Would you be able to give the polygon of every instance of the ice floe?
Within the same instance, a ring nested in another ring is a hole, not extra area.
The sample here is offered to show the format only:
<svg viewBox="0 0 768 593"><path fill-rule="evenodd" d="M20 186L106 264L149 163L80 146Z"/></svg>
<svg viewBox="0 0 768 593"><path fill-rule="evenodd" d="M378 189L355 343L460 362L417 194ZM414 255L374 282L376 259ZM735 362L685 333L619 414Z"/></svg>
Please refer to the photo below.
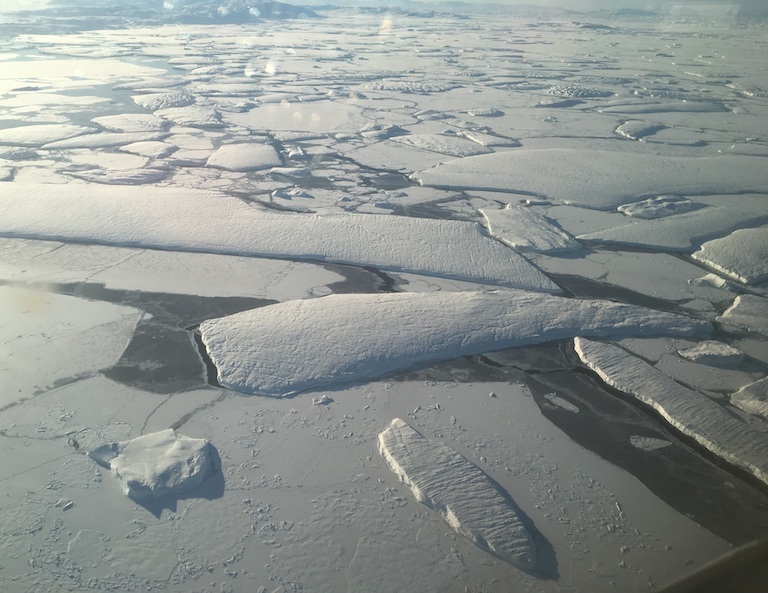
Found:
<svg viewBox="0 0 768 593"><path fill-rule="evenodd" d="M639 140L647 136L650 136L667 127L662 124L658 124L637 120L631 120L622 124L616 128L615 132L619 135L632 140Z"/></svg>
<svg viewBox="0 0 768 593"><path fill-rule="evenodd" d="M91 149L125 145L136 142L153 141L159 140L167 136L167 133L157 132L135 132L131 133L111 132L103 132L79 137L49 142L43 145L42 148L48 150L83 149Z"/></svg>
<svg viewBox="0 0 768 593"><path fill-rule="evenodd" d="M764 419L768 420L768 377L746 385L731 395L730 403L751 414L763 417Z"/></svg>
<svg viewBox="0 0 768 593"><path fill-rule="evenodd" d="M115 186L107 190L98 186L27 184L0 184L0 235L33 238L64 239L96 243L150 247L225 254L323 260L441 276L525 289L559 292L559 287L521 256L500 243L483 235L481 227L475 223L381 215L340 214L336 215L282 214L255 208L237 199L215 193L189 189L152 187L140 192ZM47 213L67 203L66 213L53 218ZM114 182L120 171L104 173L104 182Z"/></svg>
<svg viewBox="0 0 768 593"><path fill-rule="evenodd" d="M628 216L645 219L655 219L692 211L707 206L704 204L692 201L682 196L674 195L665 195L647 199L642 201L623 205L617 208L618 211Z"/></svg>
<svg viewBox="0 0 768 593"><path fill-rule="evenodd" d="M768 336L768 299L755 295L739 295L734 300L730 307L720 316L716 319L721 323L744 328L750 331L764 336Z"/></svg>
<svg viewBox="0 0 768 593"><path fill-rule="evenodd" d="M707 266L720 272L735 280L747 284L756 284L768 279L768 227L763 226L756 228L742 229L735 231L728 236L706 242L701 246L700 250L692 254L693 259L699 261Z"/></svg>
<svg viewBox="0 0 768 593"><path fill-rule="evenodd" d="M692 438L711 452L726 461L751 473L763 482L768 483L768 435L745 424L721 406L702 394L683 386L664 373L618 346L579 338L575 338L575 348L582 361L612 387L630 395L654 409L665 421L685 435Z"/></svg>
<svg viewBox="0 0 768 593"><path fill-rule="evenodd" d="M208 440L191 438L178 434L171 428L126 441L109 443L95 448L88 452L89 457L104 467L110 468L113 475L120 484L124 494L136 501L142 502L168 495L177 494L200 484L221 468L218 455Z"/></svg>
<svg viewBox="0 0 768 593"><path fill-rule="evenodd" d="M492 152L491 150L478 143L471 140L455 136L439 134L414 134L394 137L393 141L416 148L460 158L475 155L484 154Z"/></svg>
<svg viewBox="0 0 768 593"><path fill-rule="evenodd" d="M536 546L517 509L506 493L502 493L483 471L460 454L444 444L430 441L401 419L395 418L378 437L379 451L399 480L409 487L416 500L439 512L453 529L479 547L523 570L535 571L537 564Z"/></svg>
<svg viewBox="0 0 768 593"><path fill-rule="evenodd" d="M451 160L438 166L412 175L420 184L436 187L502 191L544 197L590 208L611 209L651 194L657 195L666 193L687 195L729 193L768 190L768 180L763 173L764 161L759 157L737 156L699 157L673 157L627 152L589 151L565 148L516 150Z"/></svg>
<svg viewBox="0 0 768 593"><path fill-rule="evenodd" d="M283 163L272 145L252 143L238 143L236 144L225 144L218 148L210 157L207 162L207 166L225 169L233 171L246 171L262 169L278 166Z"/></svg>
<svg viewBox="0 0 768 593"><path fill-rule="evenodd" d="M629 439L632 446L647 452L649 452L664 448L672 445L672 443L668 440L651 437L636 435L630 435Z"/></svg>
<svg viewBox="0 0 768 593"><path fill-rule="evenodd" d="M182 107L174 107L156 110L155 115L183 126L187 126L209 128L214 128L223 127L220 115L217 110L212 107L196 105L191 105Z"/></svg>
<svg viewBox="0 0 768 593"><path fill-rule="evenodd" d="M740 350L722 342L708 340L701 343L696 346L677 351L684 358L699 363L715 366L730 366L739 362L745 358L745 354Z"/></svg>
<svg viewBox="0 0 768 593"><path fill-rule="evenodd" d="M29 125L0 129L0 144L8 144L26 146L39 146L45 144L91 133L97 131L93 128L69 124L42 124L38 125Z"/></svg>
<svg viewBox="0 0 768 593"><path fill-rule="evenodd" d="M511 247L521 252L530 251L544 253L555 253L573 251L582 248L581 244L546 217L526 207L508 205L502 209L480 209L486 220L490 234Z"/></svg>
<svg viewBox="0 0 768 593"><path fill-rule="evenodd" d="M282 396L337 383L371 379L425 362L452 358L515 346L553 341L580 335L620 337L650 335L663 333L684 336L709 333L711 324L690 318L607 301L570 299L519 291L491 291L333 295L317 299L292 301L207 321L200 325L202 339L217 369L220 384L240 392Z"/></svg>
<svg viewBox="0 0 768 593"><path fill-rule="evenodd" d="M90 121L108 130L116 132L155 132L164 130L167 124L166 121L154 115L150 114L125 113L125 114L102 116L94 118Z"/></svg>
<svg viewBox="0 0 768 593"><path fill-rule="evenodd" d="M194 97L186 90L175 91L156 93L151 93L134 96L131 98L136 104L150 111L157 111L163 109L175 108L187 106L194 103Z"/></svg>

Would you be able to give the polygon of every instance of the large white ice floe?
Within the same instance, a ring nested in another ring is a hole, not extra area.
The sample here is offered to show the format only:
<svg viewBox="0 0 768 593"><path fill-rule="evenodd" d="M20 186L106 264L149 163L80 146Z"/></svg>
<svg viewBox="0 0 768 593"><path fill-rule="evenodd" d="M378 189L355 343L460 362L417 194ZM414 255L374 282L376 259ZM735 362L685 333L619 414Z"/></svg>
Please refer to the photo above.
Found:
<svg viewBox="0 0 768 593"><path fill-rule="evenodd" d="M755 295L739 295L734 300L730 307L720 316L716 319L721 323L744 328L750 331L764 336L768 336L768 299Z"/></svg>
<svg viewBox="0 0 768 593"><path fill-rule="evenodd" d="M762 191L768 189L768 179L764 173L764 162L760 157L726 156L693 158L652 155L643 153L598 151L563 148L516 150L456 159L411 176L422 184L436 187L499 191L541 196L595 209L612 209L639 197L669 193L688 195Z"/></svg>
<svg viewBox="0 0 768 593"><path fill-rule="evenodd" d="M745 284L755 284L768 279L768 227L764 226L758 228L740 229L725 237L708 241L701 246L700 250L692 254L693 259L697 260L709 267Z"/></svg>
<svg viewBox="0 0 768 593"><path fill-rule="evenodd" d="M155 499L165 495L176 494L200 484L218 470L220 465L218 454L207 439L196 439L181 435L169 428L161 431L141 436L131 440L109 443L98 447L88 452L89 457L101 465L110 468L113 475L119 482L125 495L139 502Z"/></svg>
<svg viewBox="0 0 768 593"><path fill-rule="evenodd" d="M618 211L628 216L645 219L655 219L696 210L704 207L707 205L692 201L682 196L674 195L666 195L647 199L642 201L623 205L617 208Z"/></svg>
<svg viewBox="0 0 768 593"><path fill-rule="evenodd" d="M492 152L491 150L474 141L460 137L440 134L414 134L392 138L392 141L416 148L460 158L474 155L485 154Z"/></svg>
<svg viewBox="0 0 768 593"><path fill-rule="evenodd" d="M554 253L571 251L580 249L582 245L568 233L562 230L546 217L526 207L508 205L502 209L480 209L485 218L487 226L491 235L518 251L529 251L543 253Z"/></svg>
<svg viewBox="0 0 768 593"><path fill-rule="evenodd" d="M235 198L216 193L185 189L149 187L138 192L131 188L117 186L57 185L0 183L0 236L52 239L226 254L333 261L400 271L406 271L539 291L559 292L559 287L521 256L499 242L485 236L480 225L466 222L424 219L386 215L340 214L336 215L284 214L255 208Z"/></svg>
<svg viewBox="0 0 768 593"><path fill-rule="evenodd" d="M282 165L281 159L272 145L255 143L237 143L223 145L214 152L207 161L207 166L225 169L233 171L245 171L263 169Z"/></svg>
<svg viewBox="0 0 768 593"><path fill-rule="evenodd" d="M94 134L50 142L42 146L43 149L50 150L79 149L83 148L88 149L102 148L125 145L136 142L149 141L156 141L162 139L169 134L161 132L133 132L129 133L117 132L102 132Z"/></svg>
<svg viewBox="0 0 768 593"><path fill-rule="evenodd" d="M501 492L483 471L460 454L446 445L430 441L398 417L378 436L379 451L398 478L409 487L416 500L439 512L454 530L481 548L523 570L532 571L536 570L536 549L534 541L511 500Z"/></svg>
<svg viewBox="0 0 768 593"><path fill-rule="evenodd" d="M30 125L7 128L0 130L0 144L7 144L27 146L38 146L44 144L90 133L95 132L95 129L82 126L67 124L42 124L38 125Z"/></svg>
<svg viewBox="0 0 768 593"><path fill-rule="evenodd" d="M761 416L768 421L768 377L767 377L744 386L736 392L732 394L730 400L732 404L753 415Z"/></svg>
<svg viewBox="0 0 768 593"><path fill-rule="evenodd" d="M753 428L731 414L722 406L700 393L683 386L664 373L618 346L579 338L575 338L575 348L582 361L593 370L609 385L635 398L654 409L665 421L685 435L693 439L717 456L734 465L751 473L763 482L768 483L768 434Z"/></svg>
<svg viewBox="0 0 768 593"><path fill-rule="evenodd" d="M204 322L200 326L203 341L217 369L219 384L241 392L280 396L338 383L375 378L425 362L448 359L516 346L564 339L579 335L622 337L658 334L688 336L710 332L710 323L686 317L608 301L570 299L520 291L486 291L333 295L317 299L290 301Z"/></svg>

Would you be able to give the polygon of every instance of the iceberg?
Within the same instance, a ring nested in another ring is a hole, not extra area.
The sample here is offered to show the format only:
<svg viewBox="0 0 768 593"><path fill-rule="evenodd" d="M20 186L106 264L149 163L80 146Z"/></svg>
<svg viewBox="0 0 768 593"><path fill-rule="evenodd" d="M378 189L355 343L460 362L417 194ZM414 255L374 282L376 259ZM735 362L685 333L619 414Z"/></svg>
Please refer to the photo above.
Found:
<svg viewBox="0 0 768 593"><path fill-rule="evenodd" d="M710 323L686 317L608 301L570 299L520 291L480 291L419 293L345 294L285 302L203 322L200 326L202 340L218 372L220 385L245 393L284 396L339 383L371 379L427 362L450 359L510 347L566 339L578 335L621 337L652 335L656 334L690 336L709 332Z"/></svg>
<svg viewBox="0 0 768 593"><path fill-rule="evenodd" d="M768 485L768 434L754 428L732 415L722 406L700 393L683 386L661 371L616 345L592 341L579 337L575 341L575 349L582 362L598 374L608 385L633 397L653 409L670 425L692 439L723 460L752 474Z"/></svg>
<svg viewBox="0 0 768 593"><path fill-rule="evenodd" d="M144 435L127 441L107 443L88 452L88 456L101 465L110 469L113 475L119 482L125 495L138 502L142 502L173 494L177 494L200 484L220 469L218 454L207 439L196 439L181 435L170 429Z"/></svg>
<svg viewBox="0 0 768 593"><path fill-rule="evenodd" d="M12 183L0 185L0 236L59 240L224 254L327 261L455 278L480 283L559 293L559 287L524 258L500 243L483 235L481 226L475 223L384 215L350 214L326 215L277 213L254 207L238 199L212 192L188 189L148 187L139 192L132 188L119 186L57 185ZM116 183L113 175L103 181Z"/></svg>
<svg viewBox="0 0 768 593"><path fill-rule="evenodd" d="M534 571L536 567L536 547L530 532L525 526L516 508L506 493L502 493L483 471L460 454L446 445L430 441L402 420L396 417L378 437L379 451L398 478L409 487L416 500L439 512L454 530L491 554L525 571Z"/></svg>

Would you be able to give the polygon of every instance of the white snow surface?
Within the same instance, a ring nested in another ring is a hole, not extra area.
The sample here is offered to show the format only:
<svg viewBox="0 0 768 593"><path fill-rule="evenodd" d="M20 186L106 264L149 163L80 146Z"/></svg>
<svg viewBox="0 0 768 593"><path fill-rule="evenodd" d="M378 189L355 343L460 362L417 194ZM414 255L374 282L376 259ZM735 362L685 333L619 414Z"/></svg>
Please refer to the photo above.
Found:
<svg viewBox="0 0 768 593"><path fill-rule="evenodd" d="M515 346L565 339L578 335L621 337L660 334L688 336L709 332L709 323L682 316L607 301L570 299L520 291L482 291L333 295L316 299L291 301L206 321L199 325L202 339L217 369L220 384L240 392L283 396L334 384L375 378L425 362L452 358Z"/></svg>
<svg viewBox="0 0 768 593"><path fill-rule="evenodd" d="M491 150L478 143L468 139L460 137L441 134L414 134L410 135L398 136L391 139L394 142L420 149L461 158L474 155L485 154L492 152Z"/></svg>
<svg viewBox="0 0 768 593"><path fill-rule="evenodd" d="M742 327L750 331L764 336L768 336L768 299L755 295L739 295L734 300L732 304L717 320L722 323Z"/></svg>
<svg viewBox="0 0 768 593"><path fill-rule="evenodd" d="M272 145L251 143L224 144L216 150L207 161L207 166L225 169L233 171L245 171L263 169L282 165L281 159Z"/></svg>
<svg viewBox="0 0 768 593"><path fill-rule="evenodd" d="M240 200L212 192L185 189L148 187L139 192L129 187L8 183L0 185L0 236L49 239L238 255L299 259L323 260L440 276L538 291L559 292L559 287L521 256L498 242L483 235L480 225L466 222L421 219L386 215L330 214L282 214L251 207ZM49 216L53 210L60 215Z"/></svg>
<svg viewBox="0 0 768 593"><path fill-rule="evenodd" d="M628 216L646 219L655 219L696 210L706 205L699 203L690 200L682 196L674 195L667 195L648 199L638 202L622 205L617 208L618 211Z"/></svg>
<svg viewBox="0 0 768 593"><path fill-rule="evenodd" d="M451 160L438 166L412 175L420 184L437 187L500 191L544 197L594 209L612 209L638 198L668 193L690 195L727 193L768 190L768 179L763 172L765 162L758 157L737 156L699 157L673 157L627 152L589 151L567 148L515 150Z"/></svg>
<svg viewBox="0 0 768 593"><path fill-rule="evenodd" d="M115 132L103 132L94 134L50 142L41 147L46 150L79 149L83 148L91 149L125 145L136 142L155 141L167 137L168 133L158 132L133 132L129 133Z"/></svg>
<svg viewBox="0 0 768 593"><path fill-rule="evenodd" d="M751 427L732 415L723 407L702 394L683 386L664 373L618 346L589 340L579 337L575 341L575 350L585 364L599 375L610 386L634 397L655 410L667 422L682 433L691 438L722 459L751 473L763 482L768 483L768 434Z"/></svg>
<svg viewBox="0 0 768 593"><path fill-rule="evenodd" d="M706 242L701 246L700 250L691 255L694 259L740 282L747 284L756 284L768 279L768 225L756 228L742 229L735 231L728 236Z"/></svg>
<svg viewBox="0 0 768 593"><path fill-rule="evenodd" d="M455 531L483 549L523 570L532 571L536 569L536 549L534 541L510 499L502 494L482 470L447 445L430 441L401 419L395 418L378 437L379 451L398 478L409 487L416 500L439 512Z"/></svg>
<svg viewBox="0 0 768 593"><path fill-rule="evenodd" d="M107 443L88 452L88 456L101 465L110 468L113 475L119 482L125 495L140 502L178 493L200 484L219 469L218 455L207 439L197 439L178 434L171 428L126 441Z"/></svg>
<svg viewBox="0 0 768 593"><path fill-rule="evenodd" d="M0 144L7 144L27 146L37 146L52 142L74 137L95 132L95 129L77 125L67 124L41 124L39 125L30 125L0 129Z"/></svg>
<svg viewBox="0 0 768 593"><path fill-rule="evenodd" d="M485 218L487 226L491 235L513 248L521 252L529 251L541 253L553 253L573 251L581 248L581 244L568 233L558 227L548 218L526 207L509 205L502 209L480 209Z"/></svg>

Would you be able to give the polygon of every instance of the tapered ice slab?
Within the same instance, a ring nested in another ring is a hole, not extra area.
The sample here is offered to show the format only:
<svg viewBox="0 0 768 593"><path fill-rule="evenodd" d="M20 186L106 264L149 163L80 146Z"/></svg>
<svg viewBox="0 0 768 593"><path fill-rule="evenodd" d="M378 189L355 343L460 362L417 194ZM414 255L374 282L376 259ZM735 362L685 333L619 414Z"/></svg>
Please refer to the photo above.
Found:
<svg viewBox="0 0 768 593"><path fill-rule="evenodd" d="M746 385L731 395L730 403L753 415L761 416L768 421L768 376L753 383Z"/></svg>
<svg viewBox="0 0 768 593"><path fill-rule="evenodd" d="M218 453L206 439L196 439L177 434L173 429L167 429L130 440L105 444L89 452L88 455L98 463L111 469L113 475L119 482L125 495L137 501L147 501L171 494L176 494L200 484L219 469Z"/></svg>
<svg viewBox="0 0 768 593"><path fill-rule="evenodd" d="M721 323L744 328L750 331L764 336L768 336L768 299L755 295L739 295L734 300L731 306L720 316L716 319Z"/></svg>
<svg viewBox="0 0 768 593"><path fill-rule="evenodd" d="M485 291L333 295L316 299L291 301L204 322L200 326L203 341L217 369L220 384L240 392L280 396L337 383L372 379L428 361L443 360L515 346L564 339L579 335L623 337L659 334L685 336L709 332L710 324L690 318L607 301L569 299L519 291Z"/></svg>
<svg viewBox="0 0 768 593"><path fill-rule="evenodd" d="M543 253L553 253L573 251L582 248L581 244L568 233L559 228L549 219L528 208L508 205L505 209L482 209L480 213L484 215L490 234L518 251L527 251Z"/></svg>
<svg viewBox="0 0 768 593"><path fill-rule="evenodd" d="M559 292L559 287L521 256L502 244L483 235L480 225L473 223L382 215L342 214L338 215L282 214L253 207L237 199L211 192L151 187L137 191L133 188L115 186L59 185L0 183L0 236L9 236L147 247L226 254L298 259L322 260L424 274L540 291Z"/></svg>
<svg viewBox="0 0 768 593"><path fill-rule="evenodd" d="M725 461L749 472L768 485L768 435L749 426L731 414L723 407L702 394L682 386L669 376L619 347L611 344L596 342L581 338L575 338L575 349L583 362L594 371L609 385L634 397L655 410L669 424Z"/></svg>
<svg viewBox="0 0 768 593"><path fill-rule="evenodd" d="M422 184L437 187L503 191L547 197L582 206L599 209L612 209L640 197L670 193L688 195L729 193L768 190L768 180L764 173L764 162L760 157L726 156L695 158L660 156L641 153L563 149L516 150L456 159L411 176Z"/></svg>
<svg viewBox="0 0 768 593"><path fill-rule="evenodd" d="M509 497L502 493L482 470L454 450L443 444L430 441L398 417L378 436L379 451L398 478L409 487L416 500L439 512L454 530L481 548L523 570L532 571L536 569L536 550L534 541Z"/></svg>
<svg viewBox="0 0 768 593"><path fill-rule="evenodd" d="M708 241L701 246L700 250L694 253L692 257L711 268L716 270L740 282L747 284L755 284L768 279L768 227L762 227L738 230L725 237Z"/></svg>

